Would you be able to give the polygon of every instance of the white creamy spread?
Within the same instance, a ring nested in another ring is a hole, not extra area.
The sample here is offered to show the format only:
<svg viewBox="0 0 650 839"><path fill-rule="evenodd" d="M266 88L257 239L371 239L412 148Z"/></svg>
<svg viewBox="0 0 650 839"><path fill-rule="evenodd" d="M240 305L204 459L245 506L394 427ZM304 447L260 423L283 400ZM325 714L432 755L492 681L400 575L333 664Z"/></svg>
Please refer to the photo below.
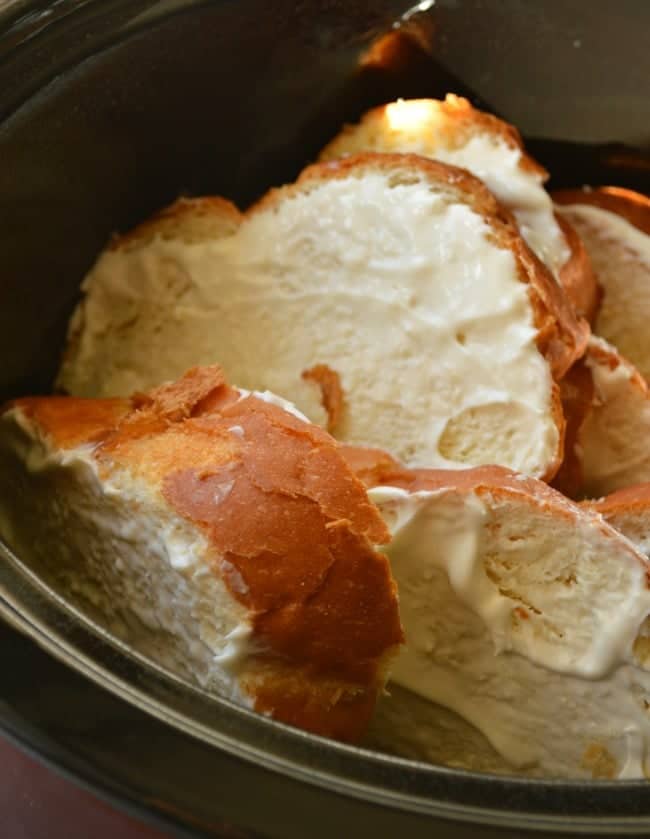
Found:
<svg viewBox="0 0 650 839"><path fill-rule="evenodd" d="M569 220L583 240L598 280L604 291L602 302L595 324L595 331L613 344L625 356L630 359L646 378L650 378L650 334L648 330L648 321L650 310L650 237L620 216L595 206L578 204L557 207L558 211Z"/></svg>
<svg viewBox="0 0 650 839"><path fill-rule="evenodd" d="M486 222L466 205L453 203L419 184L388 186L386 174L368 171L359 179L333 179L313 186L312 192L281 200L273 211L255 212L231 238L191 246L159 238L137 251L104 253L85 282L86 299L72 329L82 327L62 371L59 382L76 396L121 395L176 377L192 365L219 362L230 379L252 390L281 393L312 421L326 424L319 387L302 379L302 372L318 363L327 364L340 375L347 408L337 436L349 442L384 447L411 465L450 467L496 461L536 476L545 472L557 452L558 434L550 409L551 381L548 365L537 350L527 286L518 279L514 255L492 244ZM505 437L503 445L495 432L493 449L462 451L467 427L481 427L484 412Z"/></svg>
<svg viewBox="0 0 650 839"><path fill-rule="evenodd" d="M94 607L93 618L109 624L108 628L173 672L182 672L238 701L249 705L251 700L240 691L237 679L254 649L247 610L234 599L210 565L213 561L206 538L197 528L160 506L151 490L124 470L112 468L110 476L100 478L91 445L65 449L51 448L20 409L13 408L0 418L0 535L28 563L34 562L59 581L67 596L79 596ZM26 478L23 463L31 475Z"/></svg>
<svg viewBox="0 0 650 839"><path fill-rule="evenodd" d="M649 609L650 599L645 580L646 566L631 555L629 564L620 557L620 572L611 572L611 592L602 586L602 579L579 595L557 584L549 592L532 581L525 594L530 603L502 590L486 573L485 558L495 550L486 543L491 531L490 511L479 497L446 490L412 493L387 486L369 490L394 536L386 550L399 587L401 616L407 640L392 670L393 682L453 711L478 728L502 756L514 767L541 767L544 773L572 777L592 771L582 764L590 746L604 747L615 763L620 777L641 777L649 772L650 721L645 701L650 699L650 674L633 664L632 644ZM574 627L567 623L561 637L540 630L544 609L573 617ZM504 537L503 553L518 562L548 561L546 555L517 557L517 545ZM591 529L603 525L596 516L576 538L589 551ZM525 608L529 618L519 622L512 619L517 608ZM400 735L417 743L419 733L415 730ZM578 632L585 607L587 635ZM585 588L589 570L585 558L583 571ZM430 735L421 732L424 743Z"/></svg>
<svg viewBox="0 0 650 839"><path fill-rule="evenodd" d="M555 276L571 254L555 216L553 204L543 185L543 178L539 173L521 168L522 153L519 148L510 146L502 137L487 132L470 136L464 144L446 146L442 137L438 140L437 122L440 118L436 110L419 101L397 101L386 108L386 118L390 128L395 132L387 141L391 150L421 154L466 169L482 180L495 197L514 213L523 236L531 248ZM383 150L383 139L380 134L373 146L377 150Z"/></svg>

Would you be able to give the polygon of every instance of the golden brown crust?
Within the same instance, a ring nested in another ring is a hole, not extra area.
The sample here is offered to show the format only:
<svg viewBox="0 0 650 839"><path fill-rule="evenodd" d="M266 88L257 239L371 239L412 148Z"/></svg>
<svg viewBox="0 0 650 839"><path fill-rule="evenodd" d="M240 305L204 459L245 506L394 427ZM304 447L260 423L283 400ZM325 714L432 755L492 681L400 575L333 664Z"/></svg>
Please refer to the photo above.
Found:
<svg viewBox="0 0 650 839"><path fill-rule="evenodd" d="M620 216L645 234L650 235L650 197L624 188L607 186L606 187L558 190L552 194L553 200L560 205L583 204L591 205Z"/></svg>
<svg viewBox="0 0 650 839"><path fill-rule="evenodd" d="M627 487L598 500L581 502L581 506L602 514L606 518L620 513L650 511L650 483L643 483Z"/></svg>
<svg viewBox="0 0 650 839"><path fill-rule="evenodd" d="M521 237L511 214L500 205L482 182L463 169L411 154L381 154L366 152L333 161L315 164L306 168L294 184L271 190L249 209L248 213L272 210L281 201L302 193L324 181L351 177L361 177L369 171L393 173L396 183L411 183L426 179L441 190L447 189L454 200L466 204L484 219L491 229L494 243L499 247L510 250L515 255L520 279L527 283L537 331L537 346L550 364L553 377L558 380L564 375L573 362L583 354L589 335L589 325L576 315L564 294L548 270L533 253Z"/></svg>
<svg viewBox="0 0 650 839"><path fill-rule="evenodd" d="M410 492L443 490L465 494L472 493L480 497L487 497L500 501L512 500L535 507L549 515L549 522L563 520L570 523L575 523L586 515L601 512L596 504L578 504L544 482L524 475L504 467L490 465L461 470L411 469L402 468L392 473L384 473L378 485L397 487ZM610 527L599 519L592 517L592 522L602 534L611 537L615 535ZM640 556L630 545L629 554L641 562ZM650 484L646 494L650 501ZM647 582L650 588L650 576Z"/></svg>
<svg viewBox="0 0 650 839"><path fill-rule="evenodd" d="M302 379L312 381L320 387L322 404L328 416L327 430L333 434L342 418L345 405L344 394L339 374L326 364L318 364L302 372Z"/></svg>
<svg viewBox="0 0 650 839"><path fill-rule="evenodd" d="M192 198L180 198L125 234L113 236L108 249L127 251L147 244L155 237L166 239L181 239L189 243L214 236L214 226L218 225L221 229L220 236L235 231L241 222L242 215L238 208L229 200L216 196Z"/></svg>
<svg viewBox="0 0 650 839"><path fill-rule="evenodd" d="M113 434L131 410L130 400L117 398L100 400L53 396L51 397L25 397L13 401L4 406L3 411L16 407L39 428L46 432L58 447L69 448L88 443L100 443Z"/></svg>
<svg viewBox="0 0 650 839"><path fill-rule="evenodd" d="M597 315L602 297L602 289L598 283L587 252L581 239L570 223L561 215L556 213L555 217L570 250L570 256L560 269L559 278L563 288L578 315L585 318L589 323L593 323Z"/></svg>
<svg viewBox="0 0 650 839"><path fill-rule="evenodd" d="M500 466L488 465L467 469L455 470L433 469L410 469L402 467L392 471L388 469L377 472L377 483L369 486L384 485L398 487L411 492L447 489L456 489L463 492L487 492L524 494L531 496L544 505L557 505L564 510L577 510L571 501L542 481ZM377 456L381 460L381 452Z"/></svg>
<svg viewBox="0 0 650 839"><path fill-rule="evenodd" d="M348 444L339 444L339 450L354 473L368 488L384 483L384 476L400 472L404 467L388 453L378 448L365 447Z"/></svg>
<svg viewBox="0 0 650 839"><path fill-rule="evenodd" d="M472 136L487 133L500 138L510 147L521 151L520 168L540 175L544 180L548 179L548 172L536 161L526 153L521 136L517 128L489 113L475 109L467 99L453 94L447 94L445 100L427 99L406 100L410 104L426 106L436 113L437 120L436 126L446 146L451 149L464 145ZM389 103L370 110L364 114L357 125L346 125L340 133L320 152L319 160L324 161L340 157L344 153L349 135L386 120L388 110L397 103Z"/></svg>
<svg viewBox="0 0 650 839"><path fill-rule="evenodd" d="M339 681L322 679L315 683L308 669L298 670L284 666L281 661L276 661L272 668L265 668L249 680L245 687L255 698L255 709L291 725L323 736L354 743L361 738L374 711L377 694L370 690L360 690L357 686L344 684Z"/></svg>
<svg viewBox="0 0 650 839"><path fill-rule="evenodd" d="M179 422L205 409L207 399L216 393L227 392L225 376L219 366L192 367L179 381L161 385L147 392L133 394L131 402L133 409L152 412L172 422Z"/></svg>
<svg viewBox="0 0 650 839"><path fill-rule="evenodd" d="M254 635L268 652L259 661L269 669L260 685L259 709L270 710L279 719L304 725L320 733L358 733L368 722L377 691L381 689L386 661L402 640L396 589L386 557L372 546L389 540L389 533L361 483L347 465L329 434L254 396L245 397L225 383L220 367L193 368L181 380L127 400L33 399L13 402L39 424L39 430L65 448L92 441L100 471L120 466L147 480L154 491L160 491L174 511L204 532L214 553L214 571L221 576L234 598L249 608ZM293 686L283 705L281 686L289 679Z"/></svg>

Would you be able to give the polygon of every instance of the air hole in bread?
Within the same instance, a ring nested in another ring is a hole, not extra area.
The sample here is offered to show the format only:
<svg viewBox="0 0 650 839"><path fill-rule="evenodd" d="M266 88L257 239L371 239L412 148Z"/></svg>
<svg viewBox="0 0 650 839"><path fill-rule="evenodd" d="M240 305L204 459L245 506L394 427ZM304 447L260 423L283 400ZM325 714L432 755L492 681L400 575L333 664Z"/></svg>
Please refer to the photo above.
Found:
<svg viewBox="0 0 650 839"><path fill-rule="evenodd" d="M533 443L531 439L531 431L538 424L530 409L520 403L489 403L477 406L469 407L452 417L447 423L438 443L438 451L446 460L462 464L489 464L497 462L507 452L511 462L516 462L522 453L529 457ZM460 336L466 337L460 332L455 338L461 343Z"/></svg>

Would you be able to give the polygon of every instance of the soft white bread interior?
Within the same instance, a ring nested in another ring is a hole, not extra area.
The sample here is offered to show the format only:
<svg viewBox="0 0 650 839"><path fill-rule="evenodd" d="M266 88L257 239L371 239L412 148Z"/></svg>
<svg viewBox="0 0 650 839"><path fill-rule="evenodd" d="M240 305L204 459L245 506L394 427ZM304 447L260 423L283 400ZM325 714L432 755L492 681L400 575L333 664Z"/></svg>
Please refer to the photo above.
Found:
<svg viewBox="0 0 650 839"><path fill-rule="evenodd" d="M398 586L406 641L392 669L392 682L405 689L383 699L373 734L373 740L403 753L470 768L507 770L548 777L641 777L650 775L650 673L637 642L650 609L647 558L596 513L573 503L543 483L494 466L461 471L418 470L410 472L384 465L366 480L383 482L369 491L394 537L386 548ZM465 725L440 712L439 705L463 718ZM409 700L408 690L435 706ZM473 736L466 723L481 731L483 737Z"/></svg>
<svg viewBox="0 0 650 839"><path fill-rule="evenodd" d="M602 303L594 325L595 332L609 341L632 362L646 379L650 377L650 229L650 198L629 190L613 187L599 189L569 190L554 193L554 199L562 216L577 230L586 248L603 291Z"/></svg>
<svg viewBox="0 0 650 839"><path fill-rule="evenodd" d="M408 464L453 467L498 462L537 476L551 477L561 459L563 422L555 383L584 350L589 327L575 315L558 286L522 240L513 222L481 182L462 170L414 156L368 154L307 168L294 185L273 191L247 213L234 234L187 244L181 234L148 238L125 251L118 243L102 254L84 284L85 296L72 322L70 343L58 383L73 395L115 396L177 375L190 364L220 361L230 379L245 387L282 393L313 421L326 424L327 386L336 378L342 391L335 431L340 440L386 448ZM330 377L314 376L314 370L329 371Z"/></svg>
<svg viewBox="0 0 650 839"><path fill-rule="evenodd" d="M285 722L328 736L353 741L364 731L385 680L388 665L402 639L395 586L386 557L373 548L389 534L365 491L326 432L300 418L291 406L268 394L247 394L227 385L218 367L192 369L180 381L128 399L91 400L61 397L21 399L9 404L0 417L0 537L63 593L131 646L204 687Z"/></svg>
<svg viewBox="0 0 650 839"><path fill-rule="evenodd" d="M567 424L564 462L553 483L559 489L571 497L597 498L634 484L650 481L650 393L647 382L630 362L617 352L615 348L602 339L592 336L584 358L577 362L561 383L562 397Z"/></svg>
<svg viewBox="0 0 650 839"><path fill-rule="evenodd" d="M599 291L589 260L579 239L565 220L555 218L552 200L543 187L549 174L526 153L519 133L515 127L473 107L466 99L451 94L443 101L432 99L400 100L371 110L364 115L358 124L346 126L321 152L320 160L329 160L364 151L414 153L462 167L481 179L500 202L514 214L522 234L533 251L547 266L562 285L578 313L592 320L598 307Z"/></svg>

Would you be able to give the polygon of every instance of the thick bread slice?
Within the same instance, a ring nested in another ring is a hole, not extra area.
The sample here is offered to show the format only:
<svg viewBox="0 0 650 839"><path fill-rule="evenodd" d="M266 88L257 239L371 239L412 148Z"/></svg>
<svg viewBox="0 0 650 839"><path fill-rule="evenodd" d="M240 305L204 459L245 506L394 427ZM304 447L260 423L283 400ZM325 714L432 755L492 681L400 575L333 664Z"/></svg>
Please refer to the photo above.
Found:
<svg viewBox="0 0 650 839"><path fill-rule="evenodd" d="M578 313L592 320L598 308L599 290L588 258L579 240L567 222L555 217L551 200L543 186L549 174L526 153L518 129L492 115L475 109L466 99L450 94L442 101L431 99L401 100L373 109L365 114L357 125L348 126L321 151L320 160L329 160L363 151L416 153L467 169L482 180L502 204L513 213L528 244L560 282Z"/></svg>
<svg viewBox="0 0 650 839"><path fill-rule="evenodd" d="M101 386L89 387L84 379L100 373L106 363L97 347L98 359L88 347L87 324L93 324L93 331L97 336L112 329L128 333L137 319L140 297L155 296L157 288L145 285L149 266L147 260L148 251L159 241L190 245L218 241L234 234L244 217L233 203L219 197L179 198L179 199L124 235L112 237L105 254L120 254L132 267L123 277L114 272L106 289L99 282L93 285L93 294L85 294L82 303L76 309L69 323L66 346L59 375L58 385L73 394L84 396L116 395L116 391ZM156 265L157 277L153 280L164 287L164 305L160 307L150 306L151 330L161 330L171 307L181 303L187 286L181 267L168 262ZM145 383L128 374L129 366L125 365L121 374L129 384L120 393L124 396L136 388L154 386L160 379L177 377L194 362L188 362L184 368L179 368L157 380L150 378ZM81 290L85 293L91 284L92 272L82 284ZM110 309L115 305L119 307L115 312Z"/></svg>
<svg viewBox="0 0 650 839"><path fill-rule="evenodd" d="M552 476L561 457L563 421L554 383L584 351L589 327L575 316L560 289L524 243L510 219L481 182L464 171L415 156L368 154L307 168L295 185L272 191L247 213L234 236L195 244L157 238L133 252L112 249L103 254L84 283L85 297L73 319L75 338L60 373L59 384L75 395L116 395L175 376L190 364L220 361L229 377L245 387L282 393L313 421L327 422L322 400L336 393L338 439L389 449L407 463L450 467L498 461L535 475Z"/></svg>
<svg viewBox="0 0 650 839"><path fill-rule="evenodd" d="M596 332L610 342L636 366L644 377L650 378L650 249L650 198L626 189L608 187L600 189L568 190L558 192L553 195L561 213L577 230L586 248L604 293L601 307L594 326Z"/></svg>
<svg viewBox="0 0 650 839"><path fill-rule="evenodd" d="M218 367L192 369L180 381L128 399L90 400L63 397L20 399L8 406L0 418L0 534L24 561L28 561L104 625L165 666L217 692L290 724L344 740L356 739L363 732L385 680L387 666L402 638L395 587L386 558L372 547L389 537L380 517L328 434L298 417L291 406L268 394L249 395L227 385Z"/></svg>
<svg viewBox="0 0 650 839"><path fill-rule="evenodd" d="M597 498L633 484L650 481L650 392L646 381L632 364L602 339L592 336L585 357L577 362L561 383L562 397L567 424L564 462L553 483L559 490L572 497Z"/></svg>
<svg viewBox="0 0 650 839"><path fill-rule="evenodd" d="M406 642L392 669L392 681L432 703L428 726L421 701L409 728L408 694L396 694L397 710L380 709L380 719L401 720L402 726L395 734L394 749L472 768L501 768L481 739L468 736L467 726L457 725L458 739L447 715L443 737L435 737L442 704L481 731L509 769L550 777L642 777L650 774L650 721L647 710L650 699L650 673L636 643L650 609L649 564L645 556L597 514L571 502L545 484L494 466L461 471L395 470L383 466L385 484L369 490L394 537L386 549L398 585ZM390 748L391 731L383 728L379 740Z"/></svg>

